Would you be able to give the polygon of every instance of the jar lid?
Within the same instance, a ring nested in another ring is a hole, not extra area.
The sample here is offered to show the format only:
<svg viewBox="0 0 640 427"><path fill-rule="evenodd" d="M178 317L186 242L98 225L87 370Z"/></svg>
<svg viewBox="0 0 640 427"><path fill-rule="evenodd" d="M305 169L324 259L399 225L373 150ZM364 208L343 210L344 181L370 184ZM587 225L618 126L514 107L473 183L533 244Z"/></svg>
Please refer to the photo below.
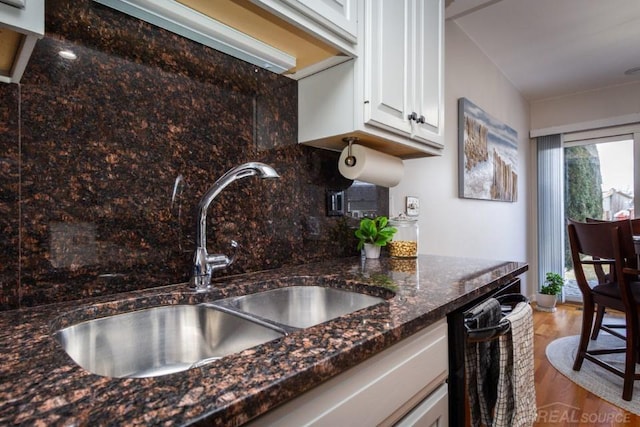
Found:
<svg viewBox="0 0 640 427"><path fill-rule="evenodd" d="M389 221L393 223L395 224L393 225L405 226L412 225L418 221L418 217L409 217L403 213L401 213L396 217L390 218Z"/></svg>

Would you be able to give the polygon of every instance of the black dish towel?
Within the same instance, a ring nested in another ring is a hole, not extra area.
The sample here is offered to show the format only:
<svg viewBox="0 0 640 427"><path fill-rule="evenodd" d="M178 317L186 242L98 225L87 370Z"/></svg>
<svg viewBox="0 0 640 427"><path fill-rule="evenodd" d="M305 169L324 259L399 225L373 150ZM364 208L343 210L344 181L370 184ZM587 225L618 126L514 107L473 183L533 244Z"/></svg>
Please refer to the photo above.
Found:
<svg viewBox="0 0 640 427"><path fill-rule="evenodd" d="M493 410L497 397L497 389L499 374L499 362L500 354L499 345L497 339L483 342L467 342L465 353L465 374L469 397L471 421L473 427L477 427L481 423L487 426L491 426L493 421ZM490 298L475 307L468 313L466 322L474 328L479 328L495 326L500 322L502 316L500 303L494 298Z"/></svg>

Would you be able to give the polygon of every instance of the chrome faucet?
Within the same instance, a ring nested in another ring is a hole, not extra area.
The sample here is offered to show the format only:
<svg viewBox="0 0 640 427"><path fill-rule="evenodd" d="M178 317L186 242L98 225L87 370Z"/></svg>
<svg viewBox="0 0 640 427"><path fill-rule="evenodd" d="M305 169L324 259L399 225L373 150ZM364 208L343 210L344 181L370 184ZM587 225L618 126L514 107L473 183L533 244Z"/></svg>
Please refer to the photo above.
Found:
<svg viewBox="0 0 640 427"><path fill-rule="evenodd" d="M210 288L211 276L214 270L225 268L232 264L235 260L238 244L234 241L230 242L234 250L234 254L230 257L223 254L218 254L208 255L206 247L206 221L207 211L210 204L223 189L233 182L244 177L257 176L260 178L280 178L278 174L272 167L262 163L256 162L249 162L236 167L228 171L216 181L202 198L198 207L198 218L196 234L196 248L193 261L192 275L190 282L190 286L199 291L205 291Z"/></svg>

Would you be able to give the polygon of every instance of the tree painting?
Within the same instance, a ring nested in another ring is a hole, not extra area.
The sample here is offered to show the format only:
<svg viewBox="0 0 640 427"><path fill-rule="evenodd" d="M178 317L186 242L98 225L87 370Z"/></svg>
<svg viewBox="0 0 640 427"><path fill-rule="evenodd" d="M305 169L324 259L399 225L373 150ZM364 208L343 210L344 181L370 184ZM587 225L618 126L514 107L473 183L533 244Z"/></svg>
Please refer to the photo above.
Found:
<svg viewBox="0 0 640 427"><path fill-rule="evenodd" d="M517 132L513 129L492 117L467 99L459 98L459 197L469 198L516 202L518 193L518 176L517 172L518 154Z"/></svg>

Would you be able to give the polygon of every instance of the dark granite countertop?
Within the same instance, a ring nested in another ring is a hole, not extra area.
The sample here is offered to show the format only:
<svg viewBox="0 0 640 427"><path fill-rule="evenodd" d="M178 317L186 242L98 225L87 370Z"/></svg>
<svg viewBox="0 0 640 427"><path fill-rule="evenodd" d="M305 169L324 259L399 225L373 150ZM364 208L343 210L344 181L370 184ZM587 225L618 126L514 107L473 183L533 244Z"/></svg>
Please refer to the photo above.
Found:
<svg viewBox="0 0 640 427"><path fill-rule="evenodd" d="M418 331L477 298L507 283L528 269L527 263L437 256L420 256L418 260L362 260L358 258L341 259L225 278L216 281L217 287L208 293L194 293L182 284L79 301L4 312L0 313L0 425L55 425L182 425L206 421L207 425L239 425L304 392ZM188 371L152 378L109 378L91 374L75 364L52 337L52 330L82 320L154 305L200 302L249 293L271 288L299 284L318 284L356 290L388 298L386 302L325 323L294 332L289 335Z"/></svg>

